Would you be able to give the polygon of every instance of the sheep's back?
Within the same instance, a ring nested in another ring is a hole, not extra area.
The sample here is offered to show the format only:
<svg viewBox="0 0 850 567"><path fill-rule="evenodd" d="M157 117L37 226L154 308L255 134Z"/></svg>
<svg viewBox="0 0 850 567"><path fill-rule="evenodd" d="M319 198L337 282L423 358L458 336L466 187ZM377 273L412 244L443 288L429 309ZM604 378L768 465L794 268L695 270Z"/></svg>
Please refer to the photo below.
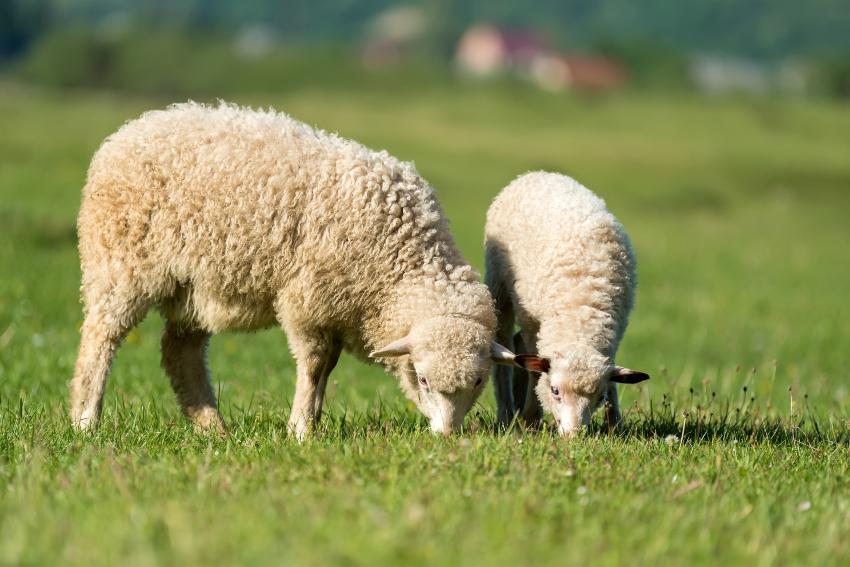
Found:
<svg viewBox="0 0 850 567"><path fill-rule="evenodd" d="M556 174L537 172L519 177L500 193L489 209L485 231L488 256L498 256L498 267L522 314L538 322L555 317L577 317L600 320L600 324L609 327L613 318L614 334L621 335L633 302L633 289L636 282L634 258L629 240L622 226L607 209L603 200L571 178Z"/></svg>
<svg viewBox="0 0 850 567"><path fill-rule="evenodd" d="M120 267L121 274L129 274L150 295L169 296L185 288L238 309L249 304L266 313L271 302L291 297L303 304L322 303L328 310L325 316L333 318L334 305L340 313L352 311L352 304L375 295L398 270L407 268L404 254L380 249L402 244L392 204L403 199L427 201L431 192L411 168L385 154L316 130L280 114L249 111L226 105L215 109L191 104L146 114L122 128L105 142L92 161L79 218L80 250L84 271L99 272L105 264ZM243 327L269 323L248 317ZM198 305L183 308L198 310Z"/></svg>

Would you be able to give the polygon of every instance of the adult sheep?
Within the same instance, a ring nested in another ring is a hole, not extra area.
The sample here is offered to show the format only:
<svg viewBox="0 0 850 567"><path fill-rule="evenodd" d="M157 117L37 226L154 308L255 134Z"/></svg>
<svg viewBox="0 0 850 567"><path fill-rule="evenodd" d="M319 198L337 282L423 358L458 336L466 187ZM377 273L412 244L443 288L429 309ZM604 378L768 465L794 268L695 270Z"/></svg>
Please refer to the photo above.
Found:
<svg viewBox="0 0 850 567"><path fill-rule="evenodd" d="M533 424L540 421L544 408L553 414L561 434L569 437L589 423L591 414L603 401L607 402L606 418L610 427L621 422L616 383L639 383L650 376L615 365L615 356L627 325L634 298L636 264L630 242L622 226L606 208L604 201L570 177L546 172L532 172L517 178L500 193L488 210L486 228L486 279L499 313L497 340L511 344L515 319L521 329L515 338L514 351L529 350L538 354L517 356L516 361L525 370L498 367L493 371L499 421L506 424L517 414ZM542 374L536 385L529 379L528 371Z"/></svg>
<svg viewBox="0 0 850 567"><path fill-rule="evenodd" d="M327 379L343 349L363 358L376 358L399 376L402 389L429 419L432 431L446 433L457 429L486 382L493 353L503 358L510 354L492 342L496 322L491 296L455 247L433 189L419 176L412 165L311 127L280 113L254 111L224 104L214 107L188 103L144 114L109 137L93 157L83 195L78 225L85 316L71 394L72 423L84 430L98 421L111 360L123 336L156 305L163 316L162 363L185 415L199 428L224 431L205 360L210 335L227 330L254 330L278 324L285 330L298 369L289 427L300 440L320 417Z"/></svg>

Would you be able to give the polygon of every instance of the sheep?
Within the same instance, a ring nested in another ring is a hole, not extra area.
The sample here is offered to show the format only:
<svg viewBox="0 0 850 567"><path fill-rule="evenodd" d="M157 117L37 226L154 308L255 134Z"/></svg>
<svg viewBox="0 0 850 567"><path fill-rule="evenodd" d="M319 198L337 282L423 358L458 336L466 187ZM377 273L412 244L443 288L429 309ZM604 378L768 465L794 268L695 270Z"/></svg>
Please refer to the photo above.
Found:
<svg viewBox="0 0 850 567"><path fill-rule="evenodd" d="M647 374L616 366L615 357L633 305L636 282L636 261L625 229L607 209L603 200L568 176L545 172L531 172L517 178L498 195L488 210L486 225L486 281L496 304L498 319L497 341L510 347L515 321L521 330L513 339L514 352L530 351L537 354L515 356L516 368L494 367L493 375L499 423L506 425L517 415L532 425L541 423L544 409L553 414L561 436L573 436L589 423L592 412L604 401L608 426L613 427L621 422L616 383L636 383L650 378ZM540 373L536 387L528 372Z"/></svg>
<svg viewBox="0 0 850 567"><path fill-rule="evenodd" d="M296 389L288 427L299 440L310 434L320 417L327 380L343 349L365 360L375 360L398 376L402 390L428 416L432 431L447 434L460 428L464 417L484 387L493 356L505 363L512 353L492 342L497 319L489 292L456 248L433 189L410 164L309 126L275 111L257 111L232 105L207 106L190 102L143 114L108 137L91 160L78 219L84 314L79 353L71 386L71 419L78 429L92 428L100 418L106 381L113 356L124 336L155 306L165 321L161 344L161 362L185 416L200 430L226 432L211 385L205 356L211 335L224 331L246 331L281 325L296 363Z"/></svg>

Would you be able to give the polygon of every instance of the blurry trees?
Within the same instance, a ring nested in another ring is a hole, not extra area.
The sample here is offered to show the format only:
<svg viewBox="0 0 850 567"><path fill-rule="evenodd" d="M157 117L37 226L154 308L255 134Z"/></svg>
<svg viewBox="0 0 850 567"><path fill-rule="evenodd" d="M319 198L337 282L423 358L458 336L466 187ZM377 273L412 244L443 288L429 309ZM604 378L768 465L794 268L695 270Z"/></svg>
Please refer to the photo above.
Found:
<svg viewBox="0 0 850 567"><path fill-rule="evenodd" d="M40 34L47 28L50 22L53 6L51 0L29 0L25 3L21 0L0 0L0 60L9 58L23 51Z"/></svg>
<svg viewBox="0 0 850 567"><path fill-rule="evenodd" d="M845 0L772 0L768 2L746 2L738 0L659 0L636 3L632 0L523 0L354 0L135 0L0 0L0 40L5 48L21 45L22 38L42 30L45 16L61 26L80 24L96 25L114 14L130 15L137 23L232 33L247 25L267 25L293 40L347 43L360 37L367 22L390 6L408 5L419 6L431 17L431 43L435 53L447 54L464 29L473 23L488 22L493 24L537 29L557 40L559 47L577 49L610 39L629 42L648 42L687 52L697 50L737 56L774 59L794 55L832 56L850 53L850 4Z"/></svg>
<svg viewBox="0 0 850 567"><path fill-rule="evenodd" d="M817 66L821 91L847 96L850 91L850 3L846 0L772 0L768 2L745 2L738 0L658 0L636 4L633 0L411 0L135 0L0 0L0 61L29 80L60 85L77 84L149 90L207 88L218 92L216 81L223 80L232 88L238 79L258 88L276 88L283 80L268 76L275 73L322 82L361 74L356 65L376 17L394 7L413 6L427 18L424 32L413 48L397 49L403 56L392 59L416 83L441 64L446 75L459 37L474 23L490 23L505 28L531 29L562 50L600 52L625 64L636 86L679 87L686 84L688 58L693 53L739 57L775 65L788 58ZM265 55L245 62L232 47L244 37L242 56ZM315 68L317 61L328 68Z"/></svg>

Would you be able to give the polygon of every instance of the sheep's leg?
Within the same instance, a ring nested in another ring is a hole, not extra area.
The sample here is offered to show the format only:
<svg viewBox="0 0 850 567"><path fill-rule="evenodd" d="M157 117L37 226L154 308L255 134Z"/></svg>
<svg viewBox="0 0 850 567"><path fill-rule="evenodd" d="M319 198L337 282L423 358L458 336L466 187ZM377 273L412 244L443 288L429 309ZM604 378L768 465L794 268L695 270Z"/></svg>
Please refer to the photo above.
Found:
<svg viewBox="0 0 850 567"><path fill-rule="evenodd" d="M86 302L88 308L81 331L81 342L71 386L71 417L74 427L81 430L93 429L97 424L101 416L106 383L114 355L124 337L144 316L149 306L148 301L139 296L131 296L127 299L112 290L96 297L90 296Z"/></svg>
<svg viewBox="0 0 850 567"><path fill-rule="evenodd" d="M620 410L616 383L609 383L606 393L606 397L604 405L606 427L610 431L622 424L623 420Z"/></svg>
<svg viewBox="0 0 850 567"><path fill-rule="evenodd" d="M342 341L332 341L328 355L327 364L324 370L320 375L314 402L314 407L315 421L318 422L321 418L325 393L329 375L335 367L338 361L342 348Z"/></svg>
<svg viewBox="0 0 850 567"><path fill-rule="evenodd" d="M489 289L494 300L498 318L498 324L496 339L498 343L507 347L511 344L515 317L509 291L505 286L502 267L506 263L500 247L488 241L486 245L486 284ZM501 427L507 427L514 418L517 409L514 403L512 387L512 369L508 366L500 364L493 364L492 369L493 386L497 407L497 425Z"/></svg>
<svg viewBox="0 0 850 567"><path fill-rule="evenodd" d="M289 423L289 428L299 441L303 441L317 423L320 415L323 395L327 379L338 359L342 343L325 334L302 335L298 336L289 333L290 345L296 358L297 368L296 388Z"/></svg>
<svg viewBox="0 0 850 567"><path fill-rule="evenodd" d="M526 399L528 394L529 374L525 369L517 367L512 367L512 393L515 413L520 413L526 405ZM511 341L513 352L517 354L527 354L528 351L522 338L521 332L518 332L513 336Z"/></svg>
<svg viewBox="0 0 850 567"><path fill-rule="evenodd" d="M198 430L215 432L219 434L225 434L224 422L218 410L206 361L206 355L210 334L202 331L182 328L176 323L166 321L161 343L162 356L161 364L169 378L184 415L193 423Z"/></svg>
<svg viewBox="0 0 850 567"><path fill-rule="evenodd" d="M521 411L522 417L526 424L533 427L537 427L542 423L543 415L543 410L536 393L536 388L537 376L530 373L522 369L523 375L523 385L525 389L523 393L523 403ZM516 352L523 352L536 353L536 337L532 335L525 336L521 333L517 333L515 340Z"/></svg>
<svg viewBox="0 0 850 567"><path fill-rule="evenodd" d="M500 364L493 364L493 384L497 407L497 424L506 428L514 418L517 411L514 398L513 385L513 368ZM497 333L497 343L504 345L511 345L514 320L512 310L508 307L501 310L499 314L499 327Z"/></svg>

